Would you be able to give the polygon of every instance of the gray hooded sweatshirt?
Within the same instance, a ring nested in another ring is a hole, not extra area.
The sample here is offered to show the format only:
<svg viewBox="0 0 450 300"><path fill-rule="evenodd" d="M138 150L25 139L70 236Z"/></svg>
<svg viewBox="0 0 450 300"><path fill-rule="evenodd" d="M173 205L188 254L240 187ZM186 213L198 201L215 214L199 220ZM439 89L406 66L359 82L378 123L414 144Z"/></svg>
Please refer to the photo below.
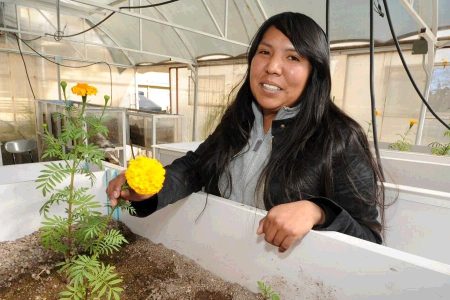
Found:
<svg viewBox="0 0 450 300"><path fill-rule="evenodd" d="M263 198L263 183L258 189L258 182L264 168L267 164L272 150L272 136L271 127L267 133L264 133L263 122L263 115L261 109L257 103L252 102L252 109L255 116L254 122L247 145L233 158L228 167L231 177L231 184L226 172L220 176L218 186L222 197L251 206L261 209L265 209ZM274 120L281 120L291 118L297 115L300 108L300 103L296 106L291 108L284 107L278 111Z"/></svg>

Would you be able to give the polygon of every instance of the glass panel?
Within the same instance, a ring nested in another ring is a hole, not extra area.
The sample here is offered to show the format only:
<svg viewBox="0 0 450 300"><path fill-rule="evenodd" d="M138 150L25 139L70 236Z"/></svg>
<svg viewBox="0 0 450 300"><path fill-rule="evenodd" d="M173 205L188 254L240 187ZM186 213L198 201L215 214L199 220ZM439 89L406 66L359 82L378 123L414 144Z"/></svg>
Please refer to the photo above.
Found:
<svg viewBox="0 0 450 300"><path fill-rule="evenodd" d="M181 128L180 129L181 124L179 124L179 118L165 118L157 115L156 120L156 144L173 143L180 142L180 137L179 133Z"/></svg>
<svg viewBox="0 0 450 300"><path fill-rule="evenodd" d="M145 142L146 137L145 136L144 119L142 116L134 115L129 115L128 120L129 124L130 136L130 143L134 145L132 146L137 146L146 147L146 140Z"/></svg>
<svg viewBox="0 0 450 300"><path fill-rule="evenodd" d="M430 88L429 103L437 115L443 119L448 124L450 124L450 68L441 66L436 66L434 70ZM436 120L428 110L426 117L422 141L422 145L427 145L433 142L438 142L442 144L450 143L450 136L444 136L444 134L447 130L441 123Z"/></svg>

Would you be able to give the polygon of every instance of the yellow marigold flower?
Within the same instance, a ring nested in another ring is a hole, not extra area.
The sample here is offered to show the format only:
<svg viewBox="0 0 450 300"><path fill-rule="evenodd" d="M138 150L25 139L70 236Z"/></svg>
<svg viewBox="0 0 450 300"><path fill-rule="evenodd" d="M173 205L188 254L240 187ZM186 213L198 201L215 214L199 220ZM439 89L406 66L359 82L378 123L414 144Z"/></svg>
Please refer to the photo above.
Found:
<svg viewBox="0 0 450 300"><path fill-rule="evenodd" d="M375 110L375 116L381 116L381 112L379 110Z"/></svg>
<svg viewBox="0 0 450 300"><path fill-rule="evenodd" d="M416 123L417 125L418 120L417 122L417 119L410 119L409 122L409 127L412 128Z"/></svg>
<svg viewBox="0 0 450 300"><path fill-rule="evenodd" d="M139 156L134 159L130 160L128 168L125 173L125 175L128 185L137 193L142 195L146 195L155 194L161 190L165 177L165 170L160 162L155 159L150 158L142 156Z"/></svg>
<svg viewBox="0 0 450 300"><path fill-rule="evenodd" d="M72 92L73 93L80 96L95 95L96 95L97 91L97 89L96 88L85 83L79 83L75 86L71 88Z"/></svg>

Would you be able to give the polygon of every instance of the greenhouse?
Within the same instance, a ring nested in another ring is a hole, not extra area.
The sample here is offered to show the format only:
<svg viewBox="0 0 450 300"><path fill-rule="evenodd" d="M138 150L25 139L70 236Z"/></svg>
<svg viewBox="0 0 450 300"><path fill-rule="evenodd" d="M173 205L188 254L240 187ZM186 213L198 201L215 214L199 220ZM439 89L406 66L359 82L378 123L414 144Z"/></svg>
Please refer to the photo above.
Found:
<svg viewBox="0 0 450 300"><path fill-rule="evenodd" d="M450 291L450 0L15 0L0 0L0 207L3 213L0 226L0 299L14 299L447 299Z"/></svg>

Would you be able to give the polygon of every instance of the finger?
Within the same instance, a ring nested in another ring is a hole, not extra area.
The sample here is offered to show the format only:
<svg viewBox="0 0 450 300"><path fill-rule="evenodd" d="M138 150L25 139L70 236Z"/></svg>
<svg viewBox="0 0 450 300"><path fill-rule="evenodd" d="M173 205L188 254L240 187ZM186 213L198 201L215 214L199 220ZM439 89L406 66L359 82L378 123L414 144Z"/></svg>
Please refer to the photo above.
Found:
<svg viewBox="0 0 450 300"><path fill-rule="evenodd" d="M259 225L256 233L259 235L263 233L264 233L263 229L265 218L266 217L262 218L259 222Z"/></svg>
<svg viewBox="0 0 450 300"><path fill-rule="evenodd" d="M111 190L107 191L107 194L110 200L117 199L120 197L120 190L109 189Z"/></svg>
<svg viewBox="0 0 450 300"><path fill-rule="evenodd" d="M296 238L293 236L286 236L286 238L280 243L279 248L279 252L283 252L290 248L297 239L298 241L298 238Z"/></svg>
<svg viewBox="0 0 450 300"><path fill-rule="evenodd" d="M279 230L278 230L275 235L272 242L273 245L279 247L282 243L287 237L288 236L285 231Z"/></svg>
<svg viewBox="0 0 450 300"><path fill-rule="evenodd" d="M110 204L113 209L118 203L118 200L116 199L110 199Z"/></svg>
<svg viewBox="0 0 450 300"><path fill-rule="evenodd" d="M266 219L264 223L263 230L263 231L265 235L265 239L268 243L273 244L273 241L278 230L277 228L270 220Z"/></svg>
<svg viewBox="0 0 450 300"><path fill-rule="evenodd" d="M120 191L122 186L125 182L126 181L124 173L121 173L109 182L106 192L109 198L112 199L117 199L120 195Z"/></svg>
<svg viewBox="0 0 450 300"><path fill-rule="evenodd" d="M133 199L130 199L131 195L130 190L127 189L125 190L120 191L120 194L119 194L121 198L122 198L129 201Z"/></svg>

